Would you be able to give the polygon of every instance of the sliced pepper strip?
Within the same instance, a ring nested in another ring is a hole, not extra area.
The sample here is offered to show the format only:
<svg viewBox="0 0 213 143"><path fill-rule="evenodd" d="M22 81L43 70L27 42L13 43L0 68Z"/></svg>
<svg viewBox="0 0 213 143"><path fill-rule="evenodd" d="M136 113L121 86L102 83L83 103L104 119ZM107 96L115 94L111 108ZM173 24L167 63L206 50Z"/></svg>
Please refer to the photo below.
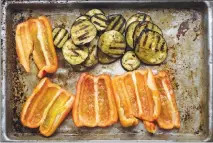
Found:
<svg viewBox="0 0 213 143"><path fill-rule="evenodd" d="M137 94L139 96L141 104L142 115L141 115L140 119L148 121L153 121L157 119L161 111L161 104L160 99L159 92L156 85L154 77L151 70L150 69L148 70L140 70L134 71L134 72L136 79L136 83L135 81Z"/></svg>
<svg viewBox="0 0 213 143"><path fill-rule="evenodd" d="M139 124L138 123L138 119L134 117L133 109L130 107L132 107L128 96L128 91L127 93L126 88L124 82L124 77L122 76L115 76L112 80L113 87L115 96L115 99L118 111L120 122L123 127L127 127L135 125Z"/></svg>
<svg viewBox="0 0 213 143"><path fill-rule="evenodd" d="M30 64L29 57L33 50L33 41L30 35L30 31L29 27L30 25L28 21L21 23L17 25L16 30L16 34L15 38L16 42L16 50L18 57L19 60L21 64L27 72L30 72Z"/></svg>
<svg viewBox="0 0 213 143"><path fill-rule="evenodd" d="M56 72L58 66L58 62L56 53L53 42L52 31L51 25L48 19L44 16L39 16L41 17L38 17L39 22L37 23L38 31L37 38L39 39L41 46L41 48L43 52L45 59L46 65L40 69L39 74L38 72L38 77L42 78L46 73L52 73Z"/></svg>
<svg viewBox="0 0 213 143"><path fill-rule="evenodd" d="M57 128L65 118L67 116L71 109L74 101L74 95L73 95L62 89L60 89L60 93L57 97L54 102L50 102L52 103L48 105L51 107L46 108L49 110L45 110L43 119L42 120L41 124L39 129L42 135L43 134L45 136L49 136L53 134Z"/></svg>
<svg viewBox="0 0 213 143"><path fill-rule="evenodd" d="M56 72L58 65L57 57L55 49L53 44L52 31L51 26L48 20L45 16L41 16L36 19L29 19L29 20L18 25L16 29L16 49L18 57L21 63L27 72L30 72L29 56L33 53L33 59L35 63L39 70L38 75L39 79L40 78L44 77L46 73L52 73Z"/></svg>
<svg viewBox="0 0 213 143"><path fill-rule="evenodd" d="M109 76L107 75L101 75L96 77L87 73L83 73L80 77L80 78L77 85L77 93L72 112L73 120L76 126L79 127L83 126L92 127L98 126L103 127L109 126L116 122L117 122L117 112L112 89L111 80Z"/></svg>
<svg viewBox="0 0 213 143"><path fill-rule="evenodd" d="M180 128L180 116L178 111L174 93L170 80L168 73L165 71L160 71L155 77L155 81L156 79L157 86L160 92L160 97L162 105L162 110L157 120L158 125L162 128L165 129L171 129L175 127L178 128Z"/></svg>
<svg viewBox="0 0 213 143"><path fill-rule="evenodd" d="M97 82L97 86L96 87L98 91L98 104L99 118L98 125L96 126L105 127L117 122L118 118L116 106L114 98L114 96L111 79L109 75L105 74L103 74L95 78Z"/></svg>

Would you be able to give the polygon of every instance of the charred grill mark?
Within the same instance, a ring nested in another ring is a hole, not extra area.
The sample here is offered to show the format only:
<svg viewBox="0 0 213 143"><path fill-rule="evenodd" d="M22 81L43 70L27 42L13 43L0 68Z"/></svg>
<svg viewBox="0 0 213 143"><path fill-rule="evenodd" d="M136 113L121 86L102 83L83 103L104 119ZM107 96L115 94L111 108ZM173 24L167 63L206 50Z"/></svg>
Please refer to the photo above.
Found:
<svg viewBox="0 0 213 143"><path fill-rule="evenodd" d="M91 25L86 25L82 27L77 31L80 31L85 29L89 27Z"/></svg>
<svg viewBox="0 0 213 143"><path fill-rule="evenodd" d="M111 29L112 30L115 28L121 19L121 16L119 16L118 20L115 22Z"/></svg>
<svg viewBox="0 0 213 143"><path fill-rule="evenodd" d="M100 20L104 22L108 21L107 20L97 15L94 15L95 18Z"/></svg>
<svg viewBox="0 0 213 143"><path fill-rule="evenodd" d="M145 38L143 42L143 46L145 46L148 38L148 33L147 35L146 33Z"/></svg>
<svg viewBox="0 0 213 143"><path fill-rule="evenodd" d="M63 39L68 35L68 31L66 30L64 34L56 45L60 44Z"/></svg>
<svg viewBox="0 0 213 143"><path fill-rule="evenodd" d="M58 30L57 34L56 32L54 39L53 37L53 42L55 40L58 35L62 30L61 28L60 30Z"/></svg>
<svg viewBox="0 0 213 143"><path fill-rule="evenodd" d="M102 24L96 21L93 22L93 23L103 28L107 27L103 25L100 25Z"/></svg>
<svg viewBox="0 0 213 143"><path fill-rule="evenodd" d="M161 38L160 35L157 35L157 44L155 50L156 52L156 48L158 51L158 46Z"/></svg>
<svg viewBox="0 0 213 143"><path fill-rule="evenodd" d="M87 35L89 35L89 32L87 32L78 37L79 40L83 40L87 38Z"/></svg>
<svg viewBox="0 0 213 143"><path fill-rule="evenodd" d="M79 53L74 50L71 51L75 54L72 56L76 56L76 57L80 55Z"/></svg>
<svg viewBox="0 0 213 143"><path fill-rule="evenodd" d="M77 26L84 22L84 20L77 20L79 21L75 21L75 24L74 22L73 26Z"/></svg>
<svg viewBox="0 0 213 143"><path fill-rule="evenodd" d="M164 49L165 42L163 42L160 49L162 52Z"/></svg>
<svg viewBox="0 0 213 143"><path fill-rule="evenodd" d="M142 31L138 37L136 37L135 43L137 44L143 35L143 34L147 32L144 31L143 32Z"/></svg>
<svg viewBox="0 0 213 143"><path fill-rule="evenodd" d="M118 50L124 50L124 48L120 47L109 47L109 49Z"/></svg>
<svg viewBox="0 0 213 143"><path fill-rule="evenodd" d="M123 19L122 18L122 23L118 29L119 32L121 30L122 30L122 29L125 24L125 20ZM122 31L121 31L121 32L122 32Z"/></svg>

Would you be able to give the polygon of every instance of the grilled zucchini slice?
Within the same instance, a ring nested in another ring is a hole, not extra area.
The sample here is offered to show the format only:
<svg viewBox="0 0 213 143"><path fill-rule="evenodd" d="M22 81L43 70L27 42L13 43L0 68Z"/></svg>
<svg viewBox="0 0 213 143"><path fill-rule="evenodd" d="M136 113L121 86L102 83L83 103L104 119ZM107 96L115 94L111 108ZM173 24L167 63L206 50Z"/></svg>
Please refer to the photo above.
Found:
<svg viewBox="0 0 213 143"><path fill-rule="evenodd" d="M90 17L86 15L81 15L83 16L79 16L78 19L77 17L75 21L84 20L90 20Z"/></svg>
<svg viewBox="0 0 213 143"><path fill-rule="evenodd" d="M91 21L95 26L98 31L104 31L107 27L108 23L107 25L107 17L105 15L101 14L97 14L93 16L92 15Z"/></svg>
<svg viewBox="0 0 213 143"><path fill-rule="evenodd" d="M65 43L69 38L69 34L67 30L63 28L61 28L57 27L59 28L54 28L52 33L53 35L53 39L54 45L58 48L62 48Z"/></svg>
<svg viewBox="0 0 213 143"><path fill-rule="evenodd" d="M125 34L126 41L129 47L133 49L134 48L134 44L133 35L136 27L139 23L139 21L135 21L131 23L128 27L126 31L126 36Z"/></svg>
<svg viewBox="0 0 213 143"><path fill-rule="evenodd" d="M142 22L140 23L136 26L134 33L133 40L133 41L137 43L137 39L140 35L141 33L144 29L148 29L159 33L159 34L163 35L161 29L156 25L150 22Z"/></svg>
<svg viewBox="0 0 213 143"><path fill-rule="evenodd" d="M147 29L143 30L138 38L135 49L135 53L140 60L144 63L154 65L162 63L166 58L167 56L167 45L165 40L162 35L157 32L150 30Z"/></svg>
<svg viewBox="0 0 213 143"><path fill-rule="evenodd" d="M98 9L92 9L88 11L85 15L89 16L90 17L91 17L97 14L103 14L104 16L104 12Z"/></svg>
<svg viewBox="0 0 213 143"><path fill-rule="evenodd" d="M97 31L94 25L88 20L77 20L79 21L75 21L71 28L71 36L73 41L75 45L83 45L90 42L96 37Z"/></svg>
<svg viewBox="0 0 213 143"><path fill-rule="evenodd" d="M97 45L98 37L96 37L89 45L88 50L89 48L89 56L88 57L83 64L85 67L90 67L94 66L98 63L97 54L97 48L98 50Z"/></svg>
<svg viewBox="0 0 213 143"><path fill-rule="evenodd" d="M109 64L114 62L118 59L114 58L113 58L104 53L99 49L98 50L98 59L99 63L104 64Z"/></svg>
<svg viewBox="0 0 213 143"><path fill-rule="evenodd" d="M101 50L103 52L106 54L110 55L114 55L121 56L123 54L124 54L126 46L126 42L124 37L120 32L113 30L105 32L104 32L99 39L98 44L98 46Z"/></svg>
<svg viewBox="0 0 213 143"><path fill-rule="evenodd" d="M78 65L84 62L87 58L89 54L89 51L87 47L83 46L77 46L73 43L72 39L69 39L64 45L62 49L63 54L66 61L70 63L72 65Z"/></svg>
<svg viewBox="0 0 213 143"><path fill-rule="evenodd" d="M107 25L106 31L115 30L121 33L123 33L125 30L126 21L124 17L122 15L118 14L114 15L109 16L108 20L109 22L108 27Z"/></svg>
<svg viewBox="0 0 213 143"><path fill-rule="evenodd" d="M129 51L125 53L121 60L121 64L124 69L128 71L132 71L138 69L140 65L140 61L137 57L135 53L133 51Z"/></svg>
<svg viewBox="0 0 213 143"><path fill-rule="evenodd" d="M152 20L150 16L144 13L137 13L133 15L127 20L126 28L127 27L133 22L136 21L145 22L143 21L148 21L152 22Z"/></svg>

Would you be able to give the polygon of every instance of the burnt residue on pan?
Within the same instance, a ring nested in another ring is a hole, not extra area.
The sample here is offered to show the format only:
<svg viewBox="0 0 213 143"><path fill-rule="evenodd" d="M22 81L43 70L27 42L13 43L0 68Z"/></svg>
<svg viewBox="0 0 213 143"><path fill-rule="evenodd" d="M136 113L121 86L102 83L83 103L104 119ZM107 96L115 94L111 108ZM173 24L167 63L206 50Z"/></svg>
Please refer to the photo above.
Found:
<svg viewBox="0 0 213 143"><path fill-rule="evenodd" d="M138 126L127 128L122 128L119 123L107 128L79 128L75 127L71 119L71 115L69 115L62 125L57 129L56 134L51 138L60 140L73 139L128 139L153 139L180 140L186 138L186 135L190 135L193 138L199 138L204 137L206 130L206 121L207 114L204 107L206 102L205 96L208 94L208 77L203 73L207 73L207 62L204 56L205 47L204 43L203 20L204 18L202 9L130 9L126 8L120 9L103 9L106 15L120 13L127 19L136 12L144 12L148 14L152 17L154 23L158 25L162 30L168 45L168 56L165 62L159 66L150 66L154 70L169 70L173 86L176 94L176 98L181 118L181 128L168 131L162 130L159 129L155 135L148 134L145 130L141 121ZM33 89L39 81L37 77L37 69L34 63L31 64L31 73L26 73L18 62L16 57L15 48L8 53L15 56L10 61L15 67L8 72L12 77L11 93L10 100L12 126L13 131L11 134L17 139L34 136L37 139L45 139L37 134L38 130L36 129L30 129L23 127L20 121L20 112L27 97L30 96ZM14 11L12 13L12 26L13 34L17 24L31 17L36 17L40 15L46 15L50 20L53 26L64 25L69 32L73 21L81 14L83 14L89 9L80 9L76 8L68 9L62 9L56 8L54 9L45 9L47 10L36 9L32 10L30 9ZM74 72L72 68L64 59L61 51L57 48L57 53L59 61L59 68L55 74L48 75L51 80L68 90L74 93L77 81L81 73L79 72ZM117 62L107 65L99 65L87 71L95 74L107 73L111 75L121 74L125 72L122 68L119 59ZM15 40L14 37L8 47L13 48L15 47ZM141 68L146 68L146 65L141 65Z"/></svg>

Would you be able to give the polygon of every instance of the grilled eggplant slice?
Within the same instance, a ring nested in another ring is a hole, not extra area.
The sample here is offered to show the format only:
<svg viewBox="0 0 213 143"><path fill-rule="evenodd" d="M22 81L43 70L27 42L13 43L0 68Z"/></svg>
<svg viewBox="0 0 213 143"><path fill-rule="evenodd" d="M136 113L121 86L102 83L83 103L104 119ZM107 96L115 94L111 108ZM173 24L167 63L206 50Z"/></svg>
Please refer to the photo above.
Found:
<svg viewBox="0 0 213 143"><path fill-rule="evenodd" d="M78 19L77 17L75 21L84 20L90 20L90 17L86 15L81 15L83 16L79 16Z"/></svg>
<svg viewBox="0 0 213 143"><path fill-rule="evenodd" d="M92 15L91 21L95 26L98 31L104 31L107 27L108 23L107 22L107 17L105 15L101 14L97 14L93 16Z"/></svg>
<svg viewBox="0 0 213 143"><path fill-rule="evenodd" d="M152 22L152 20L150 16L144 13L137 13L133 15L127 20L126 28L127 27L133 22L136 21L145 22L143 21L148 21Z"/></svg>
<svg viewBox="0 0 213 143"><path fill-rule="evenodd" d="M124 69L128 71L132 71L138 69L140 65L140 61L137 57L135 53L133 51L129 51L125 53L121 60L121 64Z"/></svg>
<svg viewBox="0 0 213 143"><path fill-rule="evenodd" d="M105 32L104 32L99 39L98 44L98 46L101 50L103 52L106 54L110 55L114 55L119 56L123 54L124 54L126 47L126 42L124 37L120 32L113 30Z"/></svg>
<svg viewBox="0 0 213 143"><path fill-rule="evenodd" d="M108 19L109 23L106 29L106 31L115 30L121 33L123 33L125 30L126 21L124 17L122 15L118 14L114 15L110 15Z"/></svg>
<svg viewBox="0 0 213 143"><path fill-rule="evenodd" d="M103 14L104 16L104 12L98 9L92 9L88 11L85 15L89 16L90 17L91 17L97 14Z"/></svg>
<svg viewBox="0 0 213 143"><path fill-rule="evenodd" d="M137 40L136 46L135 48L135 52L138 58L144 63L153 65L160 64L166 59L167 55L167 45L165 40L162 35L157 32L150 30L146 29L144 30L143 30Z"/></svg>
<svg viewBox="0 0 213 143"><path fill-rule="evenodd" d="M87 59L85 61L83 65L86 67L90 67L94 66L98 63L97 54L97 48L98 50L97 45L98 37L96 37L89 45L89 49L88 47L89 51L89 55Z"/></svg>
<svg viewBox="0 0 213 143"><path fill-rule="evenodd" d="M67 61L72 65L77 65L83 63L87 58L89 54L89 51L87 47L83 46L77 46L73 43L72 39L69 39L64 45L62 49L63 54L66 61Z"/></svg>
<svg viewBox="0 0 213 143"><path fill-rule="evenodd" d="M53 39L54 45L58 48L62 48L65 43L69 38L69 34L67 30L63 28L54 28L52 33L53 35Z"/></svg>
<svg viewBox="0 0 213 143"><path fill-rule="evenodd" d="M159 33L159 34L163 35L161 29L156 25L150 22L142 22L138 24L135 29L133 36L133 40L136 44L137 43L137 39L140 35L141 33L144 29L148 29Z"/></svg>
<svg viewBox="0 0 213 143"><path fill-rule="evenodd" d="M88 20L77 20L79 21L75 21L71 28L71 36L73 41L75 45L83 45L90 42L96 37L97 31L94 25Z"/></svg>
<svg viewBox="0 0 213 143"><path fill-rule="evenodd" d="M118 59L114 58L113 58L104 53L99 49L98 50L98 59L99 63L104 64L109 64L114 62Z"/></svg>
<svg viewBox="0 0 213 143"><path fill-rule="evenodd" d="M126 31L126 36L125 34L126 41L129 47L133 49L134 48L134 44L133 35L136 27L139 23L139 21L135 21L131 23L128 27Z"/></svg>

